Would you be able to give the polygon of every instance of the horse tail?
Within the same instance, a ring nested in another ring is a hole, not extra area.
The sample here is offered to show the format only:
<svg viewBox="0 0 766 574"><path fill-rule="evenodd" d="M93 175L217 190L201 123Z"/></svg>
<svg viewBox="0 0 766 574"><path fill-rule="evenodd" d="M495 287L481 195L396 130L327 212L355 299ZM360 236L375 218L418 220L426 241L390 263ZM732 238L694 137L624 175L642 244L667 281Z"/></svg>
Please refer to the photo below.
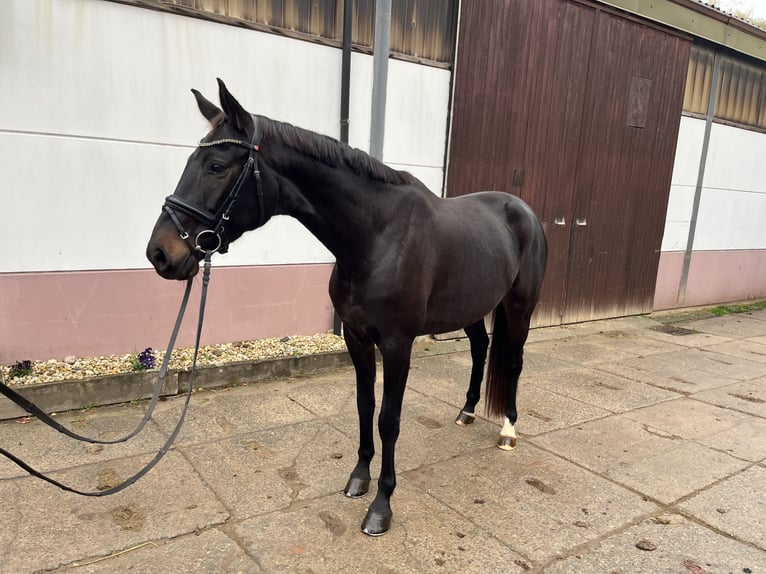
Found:
<svg viewBox="0 0 766 574"><path fill-rule="evenodd" d="M493 329L486 378L486 394L485 411L487 415L496 416L504 415L507 407L512 383L513 360L512 345L509 335L508 320L502 301L496 306L493 324Z"/></svg>

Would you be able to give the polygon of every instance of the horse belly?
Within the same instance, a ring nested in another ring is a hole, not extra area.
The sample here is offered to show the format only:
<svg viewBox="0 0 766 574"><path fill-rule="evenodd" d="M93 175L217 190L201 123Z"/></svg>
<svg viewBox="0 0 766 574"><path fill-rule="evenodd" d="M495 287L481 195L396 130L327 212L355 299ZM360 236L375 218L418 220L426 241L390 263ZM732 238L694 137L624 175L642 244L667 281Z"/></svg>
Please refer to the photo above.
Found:
<svg viewBox="0 0 766 574"><path fill-rule="evenodd" d="M449 281L436 287L428 301L424 334L432 334L448 332L460 329L476 322L491 313L511 287L513 279L500 272L491 280L476 279L467 274L456 280Z"/></svg>
<svg viewBox="0 0 766 574"><path fill-rule="evenodd" d="M480 320L492 311L511 288L519 269L520 256L517 243L503 218L496 216L496 206L488 206L482 201L446 203L451 208L446 212L440 231L433 237L434 245L433 250L438 256L433 269L431 290L428 298L425 329L430 333L448 332L465 327Z"/></svg>

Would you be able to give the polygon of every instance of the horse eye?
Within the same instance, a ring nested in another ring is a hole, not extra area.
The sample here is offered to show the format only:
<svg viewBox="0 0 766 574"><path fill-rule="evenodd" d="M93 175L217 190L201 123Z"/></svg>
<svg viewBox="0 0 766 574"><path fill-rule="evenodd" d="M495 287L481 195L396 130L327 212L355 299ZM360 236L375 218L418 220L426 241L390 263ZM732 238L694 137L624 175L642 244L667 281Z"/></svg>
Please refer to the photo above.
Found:
<svg viewBox="0 0 766 574"><path fill-rule="evenodd" d="M226 165L222 163L218 162L213 162L210 166L210 171L215 174L219 174L226 170Z"/></svg>

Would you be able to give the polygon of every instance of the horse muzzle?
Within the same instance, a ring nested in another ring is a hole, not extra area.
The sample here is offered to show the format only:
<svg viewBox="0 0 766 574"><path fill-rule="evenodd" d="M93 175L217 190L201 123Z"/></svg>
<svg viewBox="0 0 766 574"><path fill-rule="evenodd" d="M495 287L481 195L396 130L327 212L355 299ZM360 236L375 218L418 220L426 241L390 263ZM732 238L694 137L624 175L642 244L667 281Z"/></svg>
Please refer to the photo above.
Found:
<svg viewBox="0 0 766 574"><path fill-rule="evenodd" d="M202 254L191 250L186 242L182 242L178 249L164 245L161 241L151 240L147 246L146 255L148 259L158 274L165 279L174 280L186 280L196 275L199 270L199 262L202 258Z"/></svg>

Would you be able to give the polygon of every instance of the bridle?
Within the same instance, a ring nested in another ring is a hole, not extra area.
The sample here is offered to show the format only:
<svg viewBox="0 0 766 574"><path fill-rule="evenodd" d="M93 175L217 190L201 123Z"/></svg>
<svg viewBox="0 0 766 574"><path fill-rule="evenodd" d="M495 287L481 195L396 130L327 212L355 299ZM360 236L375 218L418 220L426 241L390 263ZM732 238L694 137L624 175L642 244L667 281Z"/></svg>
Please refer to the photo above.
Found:
<svg viewBox="0 0 766 574"><path fill-rule="evenodd" d="M232 211L242 189L252 175L255 181L255 192L258 205L258 220L256 228L262 225L269 219L264 210L263 193L257 158L257 154L260 150L260 136L257 124L257 118L253 114L253 135L250 142L231 138L225 138L207 142L203 141L198 142L198 147L210 147L226 144L239 145L249 150L249 155L236 181L216 213L212 213L206 209L191 204L176 195L166 197L163 208L178 229L181 239L189 241L194 250L203 253L207 251L224 253L228 252L228 242L224 242L225 230L225 224L229 221ZM177 213L186 215L208 227L197 233L192 244L190 235L179 220ZM207 236L211 236L213 248L204 248L199 242Z"/></svg>

